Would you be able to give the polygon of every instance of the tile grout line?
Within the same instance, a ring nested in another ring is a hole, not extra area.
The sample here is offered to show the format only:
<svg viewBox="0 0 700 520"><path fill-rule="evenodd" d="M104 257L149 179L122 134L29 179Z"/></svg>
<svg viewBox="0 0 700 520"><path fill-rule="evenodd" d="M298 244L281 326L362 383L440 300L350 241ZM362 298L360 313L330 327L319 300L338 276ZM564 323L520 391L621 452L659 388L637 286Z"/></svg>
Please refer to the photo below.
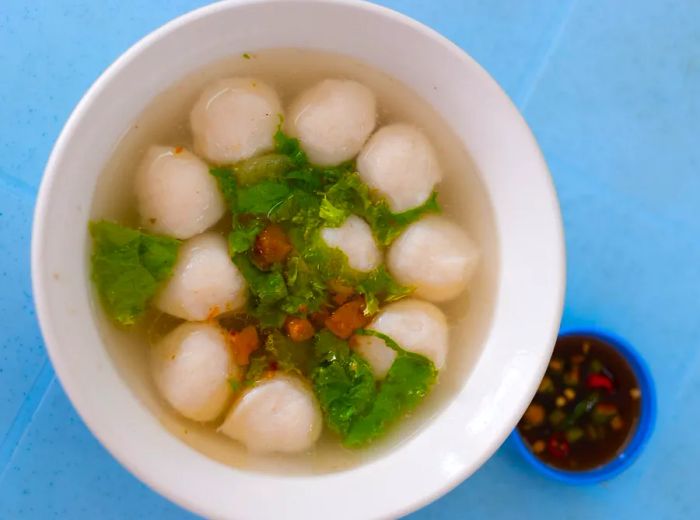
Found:
<svg viewBox="0 0 700 520"><path fill-rule="evenodd" d="M38 409L47 394L50 387L55 378L51 363L48 358L45 360L39 373L35 379L24 400L0 443L0 483L2 482L9 466L9 464L19 444Z"/></svg>
<svg viewBox="0 0 700 520"><path fill-rule="evenodd" d="M563 14L546 49L541 53L541 57L535 65L533 72L524 82L524 86L514 97L514 103L523 113L529 103L533 93L541 80L549 62L556 49L568 23L572 15L578 0L571 0L569 4L564 10Z"/></svg>

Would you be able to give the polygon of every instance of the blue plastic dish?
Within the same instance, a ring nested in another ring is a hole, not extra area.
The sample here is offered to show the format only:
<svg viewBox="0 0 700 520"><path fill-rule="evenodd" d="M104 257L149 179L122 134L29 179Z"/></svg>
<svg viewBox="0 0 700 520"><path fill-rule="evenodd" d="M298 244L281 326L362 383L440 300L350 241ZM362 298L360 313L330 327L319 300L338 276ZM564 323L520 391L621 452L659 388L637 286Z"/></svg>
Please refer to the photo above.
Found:
<svg viewBox="0 0 700 520"><path fill-rule="evenodd" d="M510 436L510 442L517 450L539 473L562 482L575 485L593 484L613 478L629 467L644 449L652 434L656 420L657 406L655 388L651 374L643 358L626 342L617 336L594 330L572 330L561 334L560 337L573 336L589 336L597 338L611 345L626 359L636 376L642 396L640 415L634 434L618 455L603 466L585 471L569 471L556 468L547 464L541 460L529 449L516 428Z"/></svg>

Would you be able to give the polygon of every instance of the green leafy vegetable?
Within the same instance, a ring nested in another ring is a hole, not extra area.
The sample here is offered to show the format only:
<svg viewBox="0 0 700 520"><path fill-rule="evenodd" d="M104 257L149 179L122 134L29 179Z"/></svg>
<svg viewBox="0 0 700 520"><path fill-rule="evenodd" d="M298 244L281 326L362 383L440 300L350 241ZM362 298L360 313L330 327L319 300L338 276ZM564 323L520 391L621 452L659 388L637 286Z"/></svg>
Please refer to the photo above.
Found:
<svg viewBox="0 0 700 520"><path fill-rule="evenodd" d="M277 302L287 296L287 288L282 274L278 271L264 272L256 268L248 257L239 253L232 259L241 272L246 280L253 295L263 304L271 304Z"/></svg>
<svg viewBox="0 0 700 520"><path fill-rule="evenodd" d="M440 213L441 209L437 201L437 193L433 192L427 201L421 205L401 213L392 213L385 201L378 203L371 207L369 213L366 217L372 228L376 237L380 244L385 245L391 244L401 233L404 229L414 222L418 221L424 214L435 213Z"/></svg>
<svg viewBox="0 0 700 520"><path fill-rule="evenodd" d="M383 264L369 273L357 272L349 266L347 256L339 249L328 247L318 234L314 239L308 242L302 258L318 273L320 278L326 284L333 279L348 286L355 287L356 291L365 297L365 314L370 315L376 313L381 302L389 302L398 300L410 294L412 290L399 284L391 275Z"/></svg>
<svg viewBox="0 0 700 520"><path fill-rule="evenodd" d="M365 315L372 315L378 311L380 302L389 302L396 301L410 294L413 290L403 286L396 281L389 273L384 265L380 265L377 269L369 273L369 275L357 284L357 291L365 297Z"/></svg>
<svg viewBox="0 0 700 520"><path fill-rule="evenodd" d="M265 350L277 363L278 370L297 373L305 376L309 374L313 360L314 350L311 341L295 342L278 331L275 331L268 335L265 342Z"/></svg>
<svg viewBox="0 0 700 520"><path fill-rule="evenodd" d="M379 390L368 411L352 423L344 440L345 444L352 447L361 446L373 440L382 434L390 424L399 419L415 408L420 401L428 394L437 377L437 371L433 363L426 357L401 349L399 345L389 337L381 333L371 330L361 330L359 334L372 335L384 340L385 344L396 351L397 355L387 375L380 385Z"/></svg>
<svg viewBox="0 0 700 520"><path fill-rule="evenodd" d="M358 174L349 170L342 174L339 179L326 190L321 209L321 216L330 227L338 227L351 214L359 215L367 221L380 245L389 245L409 225L428 213L439 213L441 209L437 201L437 192L433 193L426 202L419 206L401 213L393 213L384 199L373 197L367 185L363 183Z"/></svg>
<svg viewBox="0 0 700 520"><path fill-rule="evenodd" d="M336 207L326 198L324 198L321 203L319 211L319 216L324 220L326 225L330 227L337 227L342 225L349 215L347 211Z"/></svg>
<svg viewBox="0 0 700 520"><path fill-rule="evenodd" d="M251 385L263 378L265 373L270 370L271 361L266 351L263 350L253 353L251 357L243 384L247 386Z"/></svg>
<svg viewBox="0 0 700 520"><path fill-rule="evenodd" d="M282 270L262 271L256 267L247 255L238 253L233 257L234 261L246 280L254 299L249 303L248 312L258 320L262 328L281 327L287 315L304 315L309 312L315 312L324 304L327 298L325 283L311 270L300 256L293 254Z"/></svg>
<svg viewBox="0 0 700 520"><path fill-rule="evenodd" d="M281 120L280 125L274 136L274 140L277 152L290 158L295 165L302 166L308 164L308 159L305 153L301 148L299 140L295 138L286 135L281 129Z"/></svg>
<svg viewBox="0 0 700 520"><path fill-rule="evenodd" d="M225 167L215 167L210 169L210 174L216 178L220 190L231 212L235 214L238 210L237 205L237 194L238 188L235 176L232 169Z"/></svg>
<svg viewBox="0 0 700 520"><path fill-rule="evenodd" d="M339 249L328 246L322 238L320 233L317 229L310 238L305 241L305 247L301 253L304 259L311 268L316 271L324 282L331 280L341 280L346 281L351 285L360 278L366 275L350 268L346 255Z"/></svg>
<svg viewBox="0 0 700 520"><path fill-rule="evenodd" d="M336 182L329 186L325 192L324 201L329 208L333 208L333 211L328 213L330 221L326 219L329 226L334 227L341 224L350 214L355 214L366 218L372 205L368 186L362 182L358 174L353 171L349 171L340 176Z"/></svg>
<svg viewBox="0 0 700 520"><path fill-rule="evenodd" d="M298 254L293 254L287 261L285 272L285 276L288 292L288 296L280 306L287 314L298 315L316 311L327 301L326 289L326 285L316 272L312 271L304 260Z"/></svg>
<svg viewBox="0 0 700 520"><path fill-rule="evenodd" d="M294 163L287 155L273 153L247 159L236 164L232 169L237 182L239 186L248 186L264 180L271 180L280 178L288 171L294 167Z"/></svg>
<svg viewBox="0 0 700 520"><path fill-rule="evenodd" d="M376 393L374 379L370 368L366 361L350 351L347 342L338 338L328 331L324 330L317 334L315 340L315 353L317 360L317 365L312 374L314 389L322 408L326 422L330 428L344 437L350 429L353 420L368 409Z"/></svg>
<svg viewBox="0 0 700 520"><path fill-rule="evenodd" d="M347 342L324 330L315 336L315 351L317 365L311 374L315 392L323 410L325 420L329 427L341 435L345 444L352 447L361 446L382 435L391 424L413 409L429 392L437 377L437 371L431 361L423 356L405 351L389 337L376 331L367 330L357 331L362 335L373 335L379 337L391 348L397 351L397 356L386 377L377 388L368 363L350 350Z"/></svg>
<svg viewBox="0 0 700 520"><path fill-rule="evenodd" d="M304 342L294 342L278 331L274 331L265 338L264 346L251 356L244 384L252 384L259 380L270 370L279 371L305 376L309 375L314 358L313 346L310 341Z"/></svg>
<svg viewBox="0 0 700 520"><path fill-rule="evenodd" d="M264 227L264 223L259 220L253 220L246 225L238 224L229 234L228 239L229 251L231 255L238 253L242 253L250 250L254 244L256 237Z"/></svg>
<svg viewBox="0 0 700 520"><path fill-rule="evenodd" d="M155 293L160 283L170 276L176 260L180 241L172 238L152 235L107 221L90 222L89 228L93 241L92 268L92 277L108 314L119 323L126 325L132 325L144 311L148 302Z"/></svg>
<svg viewBox="0 0 700 520"><path fill-rule="evenodd" d="M312 232L320 226L321 220L319 216L319 207L320 203L317 197L313 194L297 188L290 188L289 196L278 205L268 215L270 219L274 222L289 226L303 232L300 238L305 238L311 236Z"/></svg>
<svg viewBox="0 0 700 520"><path fill-rule="evenodd" d="M247 213L269 215L290 195L291 190L284 182L276 181L262 181L251 186L238 188L236 205L239 213Z"/></svg>
<svg viewBox="0 0 700 520"><path fill-rule="evenodd" d="M420 401L427 395L436 378L436 370L431 361L424 357L414 353L402 352L394 361L386 377L380 385L379 391L368 412L353 422L344 441L347 446L360 446L368 443L384 433L388 426L415 408Z"/></svg>

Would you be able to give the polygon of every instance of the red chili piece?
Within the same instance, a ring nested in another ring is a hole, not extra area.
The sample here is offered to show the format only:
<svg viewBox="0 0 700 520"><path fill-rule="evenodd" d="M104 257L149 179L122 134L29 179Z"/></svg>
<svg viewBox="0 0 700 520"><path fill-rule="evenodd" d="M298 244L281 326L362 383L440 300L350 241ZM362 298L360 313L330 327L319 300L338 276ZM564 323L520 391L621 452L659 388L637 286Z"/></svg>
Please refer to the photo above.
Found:
<svg viewBox="0 0 700 520"><path fill-rule="evenodd" d="M569 444L565 439L560 436L555 434L550 437L547 444L547 449L550 454L551 455L556 458L563 458L569 455L570 449Z"/></svg>
<svg viewBox="0 0 700 520"><path fill-rule="evenodd" d="M609 378L604 375L600 374L589 374L586 379L586 387L593 390L597 389L601 389L605 390L610 394L613 390L613 382Z"/></svg>

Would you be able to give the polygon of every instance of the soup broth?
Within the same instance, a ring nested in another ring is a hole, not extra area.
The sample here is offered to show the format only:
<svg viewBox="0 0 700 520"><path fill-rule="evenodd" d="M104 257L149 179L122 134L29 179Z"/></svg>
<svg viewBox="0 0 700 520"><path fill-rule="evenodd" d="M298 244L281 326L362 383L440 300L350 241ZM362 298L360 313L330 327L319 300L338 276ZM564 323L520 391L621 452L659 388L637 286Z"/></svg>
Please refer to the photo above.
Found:
<svg viewBox="0 0 700 520"><path fill-rule="evenodd" d="M116 326L94 305L104 342L120 373L141 402L154 413L169 431L196 450L225 464L249 470L286 474L316 474L343 470L393 449L417 433L447 406L453 395L464 385L477 361L490 326L497 283L498 251L492 212L488 197L465 147L437 113L411 90L389 76L345 56L298 49L274 49L234 56L196 71L156 97L125 132L99 179L91 213L93 219L109 219L137 227L138 221L133 185L135 172L148 147L153 144L192 148L189 120L190 110L206 85L217 79L238 76L250 76L261 79L276 88L285 109L299 92L325 78L345 78L359 81L373 91L376 97L379 117L377 128L388 123L405 122L415 125L425 133L435 147L445 177L437 187L444 214L468 232L481 250L480 264L467 292L440 307L448 316L450 347L446 365L440 372L437 384L412 415L393 427L387 435L367 448L353 450L342 447L337 436L326 429L312 452L296 455L258 455L250 453L238 443L216 432L216 428L184 419L169 407L159 395L151 378L148 359L149 343L174 327L179 321L152 311L136 325L128 329ZM224 235L230 227L230 219L226 218L213 229Z"/></svg>

